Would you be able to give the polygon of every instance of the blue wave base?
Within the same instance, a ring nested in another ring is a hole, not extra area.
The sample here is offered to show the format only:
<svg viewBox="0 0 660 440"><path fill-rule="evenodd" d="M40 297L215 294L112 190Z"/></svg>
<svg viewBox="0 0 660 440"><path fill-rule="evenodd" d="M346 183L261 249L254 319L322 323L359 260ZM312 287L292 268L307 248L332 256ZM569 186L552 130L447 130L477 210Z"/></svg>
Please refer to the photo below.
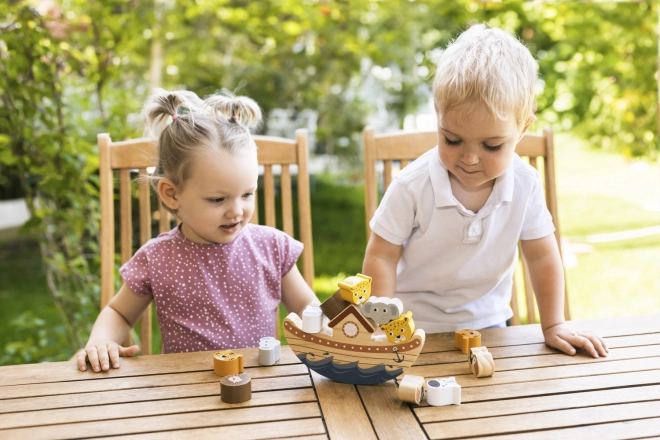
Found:
<svg viewBox="0 0 660 440"><path fill-rule="evenodd" d="M297 355L301 362L314 371L333 381L350 384L363 385L369 385L382 383L395 378L401 374L403 370L402 368L391 370L387 370L384 364L365 369L359 367L357 362L353 362L345 364L337 364L333 362L333 357L331 356L317 361L308 359L308 353L302 353Z"/></svg>

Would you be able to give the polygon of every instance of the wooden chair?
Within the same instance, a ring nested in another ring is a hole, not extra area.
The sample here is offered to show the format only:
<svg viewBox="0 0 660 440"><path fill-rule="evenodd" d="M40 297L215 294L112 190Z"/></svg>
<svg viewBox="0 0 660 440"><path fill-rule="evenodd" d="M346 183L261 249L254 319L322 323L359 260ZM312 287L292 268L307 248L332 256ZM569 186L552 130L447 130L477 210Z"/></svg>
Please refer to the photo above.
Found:
<svg viewBox="0 0 660 440"><path fill-rule="evenodd" d="M380 198L392 181L395 168L402 169L419 156L437 145L437 131L415 132L399 132L375 136L373 128L367 127L364 131L365 203L367 238L371 233L369 223L377 208ZM529 160L530 164L537 169L542 165L541 171L544 181L544 188L547 207L551 214L555 228L555 236L561 250L561 239L558 216L554 164L553 133L549 126L541 134L527 132L515 149L518 155ZM532 286L525 260L521 258L522 276L528 323L535 323L537 314ZM514 281L511 305L514 315L511 319L512 326L521 324L516 283ZM564 313L566 319L570 319L569 305L567 291L565 291ZM382 172L376 165L382 162Z"/></svg>
<svg viewBox="0 0 660 440"><path fill-rule="evenodd" d="M147 175L147 168L155 166L156 154L156 142L145 138L116 142L112 141L108 133L98 134L100 165L101 234L100 244L101 262L101 309L106 306L115 293L115 234L117 228L120 236L120 260L122 265L131 258L134 252L133 239L132 212L134 189L130 171L137 171L139 176ZM307 134L305 130L297 130L295 140L275 137L254 136L258 149L259 164L263 166L264 224L277 227L275 200L277 188L273 168L276 164L281 167L280 181L282 213L280 224L283 231L298 238L305 246L301 256L303 276L309 286L313 288L314 272L311 220ZM139 246L153 237L152 223L157 220L159 233L171 230L173 218L161 205L156 197L154 204L159 208L152 210L152 191L146 179L138 179L137 186L139 217ZM140 337L143 354L152 354L152 305L140 318L141 326ZM294 236L294 221L291 170L291 165L296 165L298 173L297 185L298 207L298 234ZM118 175L119 189L119 228L115 224L115 171ZM259 223L258 209L250 222Z"/></svg>

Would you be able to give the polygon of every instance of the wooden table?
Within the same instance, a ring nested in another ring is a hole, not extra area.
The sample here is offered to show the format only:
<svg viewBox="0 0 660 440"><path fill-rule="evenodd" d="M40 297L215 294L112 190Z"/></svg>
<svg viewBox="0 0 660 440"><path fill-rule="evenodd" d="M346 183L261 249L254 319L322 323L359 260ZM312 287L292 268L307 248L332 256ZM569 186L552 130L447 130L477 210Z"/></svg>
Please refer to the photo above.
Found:
<svg viewBox="0 0 660 440"><path fill-rule="evenodd" d="M332 382L307 370L287 347L282 347L282 359L275 367L259 367L256 349L237 350L245 355L246 372L252 377L252 399L242 404L224 404L219 397L219 378L212 373L212 353L158 355L124 359L121 368L104 373L78 372L73 362L0 367L0 439L16 439L105 437L166 439L171 438L268 438L291 437L313 439L406 439L479 437L517 439L626 438L660 436L660 314L572 323L575 328L590 328L605 336L611 352L607 358L593 359L581 353L573 357L557 353L544 345L538 324L482 331L482 340L496 360L496 375L478 379L469 374L466 357L453 348L453 334L428 335L423 353L410 373L428 378L454 376L462 388L462 406L436 407L408 405L397 400L394 381L374 386L354 386Z"/></svg>

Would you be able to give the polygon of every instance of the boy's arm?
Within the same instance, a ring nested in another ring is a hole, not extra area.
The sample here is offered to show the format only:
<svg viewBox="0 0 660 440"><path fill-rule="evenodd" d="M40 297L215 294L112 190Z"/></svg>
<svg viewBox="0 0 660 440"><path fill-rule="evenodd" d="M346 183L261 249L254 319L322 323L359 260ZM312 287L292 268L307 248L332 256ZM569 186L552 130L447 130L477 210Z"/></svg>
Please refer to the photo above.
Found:
<svg viewBox="0 0 660 440"><path fill-rule="evenodd" d="M583 347L592 357L606 356L608 350L603 338L589 331L575 331L566 325L564 319L564 275L558 247L554 234L542 238L533 240L522 240L521 245L524 257L527 263L540 314L541 324L546 344L572 355L576 353L574 347Z"/></svg>
<svg viewBox="0 0 660 440"><path fill-rule="evenodd" d="M289 313L294 312L301 317L304 310L308 305L319 306L320 302L313 291L308 285L295 264L291 269L282 279L282 302Z"/></svg>
<svg viewBox="0 0 660 440"><path fill-rule="evenodd" d="M84 372L87 368L86 362L88 358L94 372L108 371L111 363L113 368L119 368L119 356L131 356L139 351L139 347L135 345L128 347L120 346L130 333L131 329L152 300L151 296L143 295L137 295L125 283L99 315L93 327L89 340L84 349L77 353L77 362L79 369Z"/></svg>
<svg viewBox="0 0 660 440"><path fill-rule="evenodd" d="M372 277L371 295L378 297L394 297L396 280L396 271L397 265L402 253L403 246L393 244L373 232L368 243L363 264L362 273Z"/></svg>

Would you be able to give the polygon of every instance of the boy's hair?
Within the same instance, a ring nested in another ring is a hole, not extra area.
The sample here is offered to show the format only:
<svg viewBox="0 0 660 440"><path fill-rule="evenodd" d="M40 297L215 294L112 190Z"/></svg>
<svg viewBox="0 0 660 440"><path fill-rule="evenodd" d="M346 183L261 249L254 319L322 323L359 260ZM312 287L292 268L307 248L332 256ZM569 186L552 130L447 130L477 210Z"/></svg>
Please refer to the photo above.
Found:
<svg viewBox="0 0 660 440"><path fill-rule="evenodd" d="M484 24L474 25L464 32L446 48L439 61L433 85L434 104L437 112L441 114L457 109L468 114L481 104L485 105L493 117L503 120L512 111L519 126L524 127L533 121L535 108L534 87L538 77L538 64L526 46L514 36L498 28L490 28Z"/></svg>
<svg viewBox="0 0 660 440"><path fill-rule="evenodd" d="M171 180L177 187L182 188L185 182L190 176L190 166L194 158L201 153L222 150L232 153L257 149L249 130L258 126L262 116L260 108L252 99L242 96L237 97L225 92L209 96L202 100L195 93L183 90L177 91L168 91L161 89L156 89L146 102L143 111L147 133L158 138L157 158L155 170L149 179L153 187L157 190L158 181L164 178Z"/></svg>

